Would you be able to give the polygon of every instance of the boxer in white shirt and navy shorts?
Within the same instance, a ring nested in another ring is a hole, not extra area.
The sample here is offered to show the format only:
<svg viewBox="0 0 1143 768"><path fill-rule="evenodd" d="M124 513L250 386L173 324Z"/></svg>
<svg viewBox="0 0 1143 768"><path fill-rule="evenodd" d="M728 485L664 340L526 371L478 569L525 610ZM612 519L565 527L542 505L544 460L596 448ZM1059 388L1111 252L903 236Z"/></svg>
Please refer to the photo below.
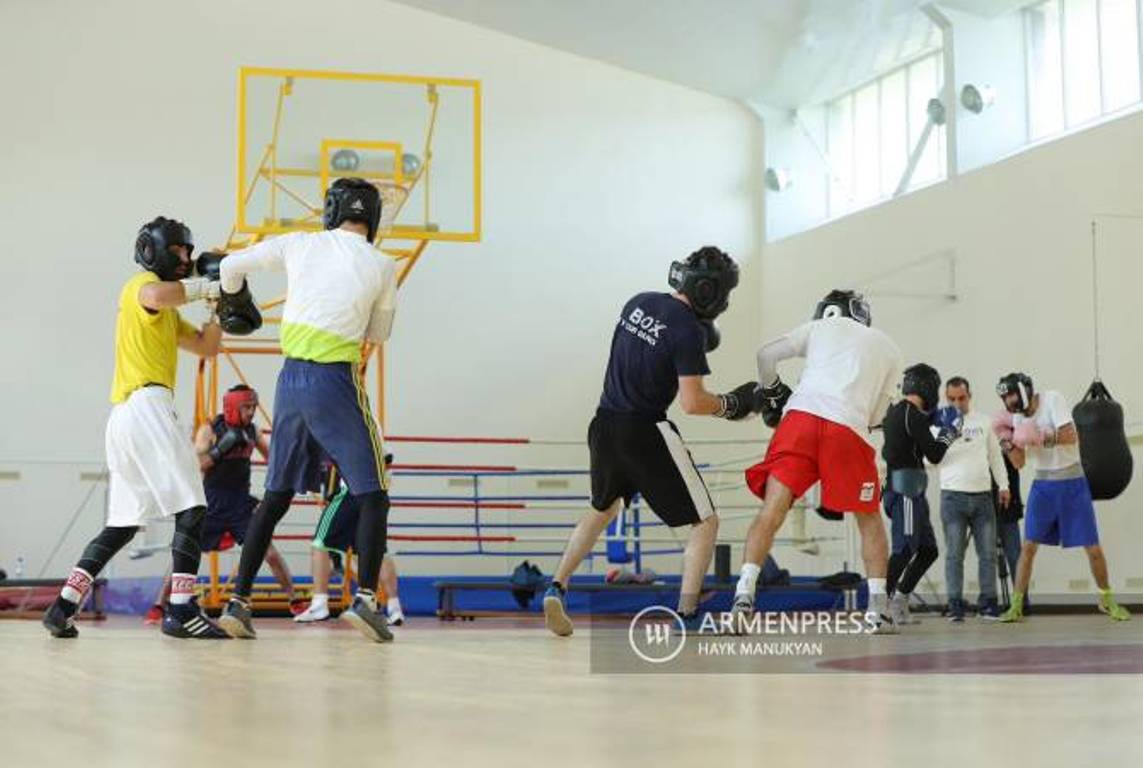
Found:
<svg viewBox="0 0 1143 768"><path fill-rule="evenodd" d="M245 274L260 270L286 270L287 292L280 333L284 362L275 391L272 432L264 494L248 530L232 597L219 623L233 637L254 638L249 598L253 580L278 521L285 515L295 494L309 490L325 453L335 462L361 510L354 541L359 560L359 587L352 605L340 615L369 639L380 642L392 640L383 611L375 604L378 574L385 549L389 501L382 442L361 377L362 342L381 344L388 339L395 310L397 279L395 262L373 247L382 209L378 189L359 177L334 181L326 195L323 222L326 232L294 233L274 238L227 256L221 263L222 295L243 285Z"/></svg>
<svg viewBox="0 0 1143 768"><path fill-rule="evenodd" d="M880 484L869 429L880 424L900 382L904 363L899 348L886 334L870 327L871 315L866 300L852 291L833 290L817 306L813 320L762 346L758 351L759 380L763 394L762 417L770 427L777 427L764 460L746 471L746 482L751 491L764 501L763 508L750 527L734 604L735 623L740 627L754 612L756 584L764 561L792 503L816 483L821 482L821 505L829 511L855 513L862 539L870 588L871 610L878 614L877 625L883 632L894 629L887 612L885 589L888 548L884 527L879 518ZM777 362L798 356L806 360L798 387L792 390L778 378Z"/></svg>

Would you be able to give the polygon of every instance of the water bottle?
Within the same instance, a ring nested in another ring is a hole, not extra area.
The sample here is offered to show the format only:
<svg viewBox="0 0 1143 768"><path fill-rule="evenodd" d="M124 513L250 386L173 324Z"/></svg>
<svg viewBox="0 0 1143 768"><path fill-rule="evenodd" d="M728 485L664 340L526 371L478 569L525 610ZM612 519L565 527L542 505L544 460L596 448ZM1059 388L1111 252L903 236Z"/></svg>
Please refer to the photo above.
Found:
<svg viewBox="0 0 1143 768"><path fill-rule="evenodd" d="M17 558L15 570L15 578L19 579L23 577L24 571L24 558L21 556Z"/></svg>

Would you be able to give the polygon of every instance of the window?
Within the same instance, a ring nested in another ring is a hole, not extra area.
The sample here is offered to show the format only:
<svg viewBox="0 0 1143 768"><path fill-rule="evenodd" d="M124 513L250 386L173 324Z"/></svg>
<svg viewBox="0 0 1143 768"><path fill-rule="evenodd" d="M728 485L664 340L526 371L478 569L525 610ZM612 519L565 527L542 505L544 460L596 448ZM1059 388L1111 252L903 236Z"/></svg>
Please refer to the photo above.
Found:
<svg viewBox="0 0 1143 768"><path fill-rule="evenodd" d="M827 106L826 150L830 166L828 217L833 218L891 197L900 183L912 152L918 144L928 122L927 107L929 100L939 95L943 80L940 52L925 55L887 73L872 82L832 100ZM945 178L943 126L933 128L910 181L910 190Z"/></svg>
<svg viewBox="0 0 1143 768"><path fill-rule="evenodd" d="M1026 64L1028 93L1029 139L1036 140L1089 122L1140 101L1140 53L1138 7L1136 0L1047 0L1025 10Z"/></svg>

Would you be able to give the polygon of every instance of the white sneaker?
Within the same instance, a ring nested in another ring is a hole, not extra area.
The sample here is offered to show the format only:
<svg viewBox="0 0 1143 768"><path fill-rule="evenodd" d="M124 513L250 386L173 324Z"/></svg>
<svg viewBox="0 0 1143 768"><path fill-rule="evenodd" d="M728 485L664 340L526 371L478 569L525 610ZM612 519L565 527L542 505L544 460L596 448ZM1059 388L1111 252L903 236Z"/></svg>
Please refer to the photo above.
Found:
<svg viewBox="0 0 1143 768"><path fill-rule="evenodd" d="M387 608L388 623L392 626L399 626L403 624L405 620L405 617L402 609L399 603L395 605L390 604Z"/></svg>
<svg viewBox="0 0 1143 768"><path fill-rule="evenodd" d="M895 624L899 626L904 626L918 623L918 621L912 618L909 606L909 600L908 596L901 593L897 593L890 599L889 608L889 614Z"/></svg>
<svg viewBox="0 0 1143 768"><path fill-rule="evenodd" d="M294 621L300 623L310 623L328 620L330 617L328 603L317 604L312 602L306 610L294 617Z"/></svg>

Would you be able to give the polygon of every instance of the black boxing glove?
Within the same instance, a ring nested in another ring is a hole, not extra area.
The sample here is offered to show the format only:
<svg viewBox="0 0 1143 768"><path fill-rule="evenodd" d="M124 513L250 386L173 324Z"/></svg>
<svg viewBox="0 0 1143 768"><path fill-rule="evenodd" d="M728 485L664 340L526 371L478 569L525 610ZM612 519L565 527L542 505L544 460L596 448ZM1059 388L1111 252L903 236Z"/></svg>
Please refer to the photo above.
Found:
<svg viewBox="0 0 1143 768"><path fill-rule="evenodd" d="M207 455L217 464L224 458L224 456L237 447L245 445L247 441L247 436L243 430L236 428L230 428L223 434L211 448L207 451Z"/></svg>
<svg viewBox="0 0 1143 768"><path fill-rule="evenodd" d="M212 281L219 281L221 277L220 272L220 264L225 254L214 252L204 252L196 259L195 266L195 271L197 275Z"/></svg>
<svg viewBox="0 0 1143 768"><path fill-rule="evenodd" d="M720 403L720 408L714 415L723 418L736 421L758 412L761 404L760 397L760 389L755 381L751 381L741 385L730 392L718 396Z"/></svg>
<svg viewBox="0 0 1143 768"><path fill-rule="evenodd" d="M698 321L702 328L704 335L704 349L707 354L714 352L719 347L721 338L719 329L713 320L703 319Z"/></svg>
<svg viewBox="0 0 1143 768"><path fill-rule="evenodd" d="M775 379L773 384L760 388L760 394L761 404L759 410L766 425L772 428L776 428L780 422L785 407L792 393L791 389L779 379Z"/></svg>
<svg viewBox="0 0 1143 768"><path fill-rule="evenodd" d="M238 292L232 294L222 290L218 299L217 311L219 324L226 333L241 336L248 335L259 329L262 325L262 317L244 279L242 287Z"/></svg>

